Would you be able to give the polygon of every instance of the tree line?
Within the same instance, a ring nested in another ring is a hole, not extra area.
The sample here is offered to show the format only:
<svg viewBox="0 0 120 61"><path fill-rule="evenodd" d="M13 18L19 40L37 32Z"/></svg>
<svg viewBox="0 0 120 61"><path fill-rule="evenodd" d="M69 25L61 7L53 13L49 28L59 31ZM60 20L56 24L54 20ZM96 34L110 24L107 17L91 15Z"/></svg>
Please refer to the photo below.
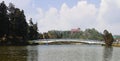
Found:
<svg viewBox="0 0 120 61"><path fill-rule="evenodd" d="M21 44L19 43L26 44L27 42L27 40L31 40L38 39L39 37L38 29L37 27L37 23L34 24L32 21L32 17L29 21L29 23L27 23L25 13L24 15L24 10L20 10L19 8L16 8L14 4L10 3L9 2L9 6L6 6L5 2L3 0L0 4L0 44L17 44L15 43Z"/></svg>
<svg viewBox="0 0 120 61"><path fill-rule="evenodd" d="M87 29L84 31L82 31L82 30L78 32L74 32L74 33L69 30L68 31L64 31L52 30L42 34L45 36L42 38L49 39L82 39L95 40L103 40L103 36L102 33L98 32L96 29L92 28L93 29Z"/></svg>

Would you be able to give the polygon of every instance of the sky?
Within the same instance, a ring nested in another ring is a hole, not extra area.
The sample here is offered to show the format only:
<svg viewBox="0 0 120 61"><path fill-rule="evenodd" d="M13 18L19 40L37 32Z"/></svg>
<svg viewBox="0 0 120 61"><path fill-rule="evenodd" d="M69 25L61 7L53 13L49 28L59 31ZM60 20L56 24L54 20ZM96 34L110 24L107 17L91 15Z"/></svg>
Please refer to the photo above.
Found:
<svg viewBox="0 0 120 61"><path fill-rule="evenodd" d="M97 29L101 33L106 29L110 32L115 35L120 35L120 27L119 29L120 23L120 0L4 0L6 4L8 5L11 2L17 7L24 10L26 17L27 21L31 18L32 18L34 23L38 22L38 26L39 32L47 32L49 30L69 30L73 28L82 28L80 29L84 30L88 28L93 28ZM3 1L3 0L0 0L0 2Z"/></svg>

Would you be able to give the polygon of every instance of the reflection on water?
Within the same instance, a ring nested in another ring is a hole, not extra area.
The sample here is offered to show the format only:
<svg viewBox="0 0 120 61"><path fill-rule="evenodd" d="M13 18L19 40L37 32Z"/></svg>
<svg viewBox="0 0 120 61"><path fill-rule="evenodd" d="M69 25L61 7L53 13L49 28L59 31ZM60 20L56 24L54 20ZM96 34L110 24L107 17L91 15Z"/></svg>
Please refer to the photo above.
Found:
<svg viewBox="0 0 120 61"><path fill-rule="evenodd" d="M39 55L37 56L39 56L38 60L41 61L102 61L102 56L101 52L102 54L102 49L104 49L100 46L88 45L56 45L58 46L53 45L51 46L39 46L39 50L37 51L39 51Z"/></svg>
<svg viewBox="0 0 120 61"><path fill-rule="evenodd" d="M27 61L38 61L38 50L37 46L34 46L30 47L32 46L27 46L28 53L27 51L28 54L27 59Z"/></svg>
<svg viewBox="0 0 120 61"><path fill-rule="evenodd" d="M111 58L112 60L112 56L113 48L112 47L104 47L103 56L103 61L112 61Z"/></svg>
<svg viewBox="0 0 120 61"><path fill-rule="evenodd" d="M0 61L38 61L37 58L37 48L35 46L29 47L31 46L0 46Z"/></svg>
<svg viewBox="0 0 120 61"><path fill-rule="evenodd" d="M27 52L26 47L21 47L9 46L10 47L6 46L8 47L4 46L0 46L0 61L26 61L28 59L24 56L27 56Z"/></svg>
<svg viewBox="0 0 120 61"><path fill-rule="evenodd" d="M46 45L48 46L44 45L40 45L36 46L0 46L0 61L119 61L120 57L120 48L115 47L111 48L107 48L102 46L94 45Z"/></svg>

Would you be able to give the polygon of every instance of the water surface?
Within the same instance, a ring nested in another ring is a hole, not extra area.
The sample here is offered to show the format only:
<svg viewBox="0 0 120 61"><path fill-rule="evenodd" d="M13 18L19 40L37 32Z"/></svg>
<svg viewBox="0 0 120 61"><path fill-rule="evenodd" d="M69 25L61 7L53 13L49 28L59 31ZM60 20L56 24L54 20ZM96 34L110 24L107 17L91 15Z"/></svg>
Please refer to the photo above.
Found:
<svg viewBox="0 0 120 61"><path fill-rule="evenodd" d="M119 61L120 59L120 49L119 47L107 48L102 46L96 45L39 45L35 46L0 46L0 61Z"/></svg>

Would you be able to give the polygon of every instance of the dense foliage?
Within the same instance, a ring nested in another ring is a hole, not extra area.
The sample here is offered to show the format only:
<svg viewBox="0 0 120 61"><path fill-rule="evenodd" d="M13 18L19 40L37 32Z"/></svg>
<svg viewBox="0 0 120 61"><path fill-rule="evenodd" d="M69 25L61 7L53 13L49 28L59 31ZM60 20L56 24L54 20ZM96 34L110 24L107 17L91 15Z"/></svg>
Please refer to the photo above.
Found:
<svg viewBox="0 0 120 61"><path fill-rule="evenodd" d="M105 42L105 46L108 47L112 46L112 45L114 41L114 39L111 33L110 33L106 30L104 30L103 34L104 32L103 37Z"/></svg>
<svg viewBox="0 0 120 61"><path fill-rule="evenodd" d="M0 43L2 44L6 43L4 44L14 44L22 42L20 43L26 43L27 39L28 40L38 39L38 34L40 34L36 31L38 30L37 27L37 23L35 24L33 24L32 19L30 19L30 23L29 25L26 21L26 18L24 14L24 10L20 10L20 9L15 7L12 3L9 3L9 6L6 6L4 2L4 1L0 3Z"/></svg>
<svg viewBox="0 0 120 61"><path fill-rule="evenodd" d="M102 34L95 29L94 28L92 29L87 29L84 31L82 31L82 30L78 32L74 32L74 33L70 31L59 31L55 30L49 31L46 33L45 32L45 36L47 35L47 40L48 38L51 39L61 39L59 38L66 39L83 39L96 40L103 40L103 38ZM43 33L43 35L44 35L44 34ZM45 38L45 37L44 37L44 38Z"/></svg>

